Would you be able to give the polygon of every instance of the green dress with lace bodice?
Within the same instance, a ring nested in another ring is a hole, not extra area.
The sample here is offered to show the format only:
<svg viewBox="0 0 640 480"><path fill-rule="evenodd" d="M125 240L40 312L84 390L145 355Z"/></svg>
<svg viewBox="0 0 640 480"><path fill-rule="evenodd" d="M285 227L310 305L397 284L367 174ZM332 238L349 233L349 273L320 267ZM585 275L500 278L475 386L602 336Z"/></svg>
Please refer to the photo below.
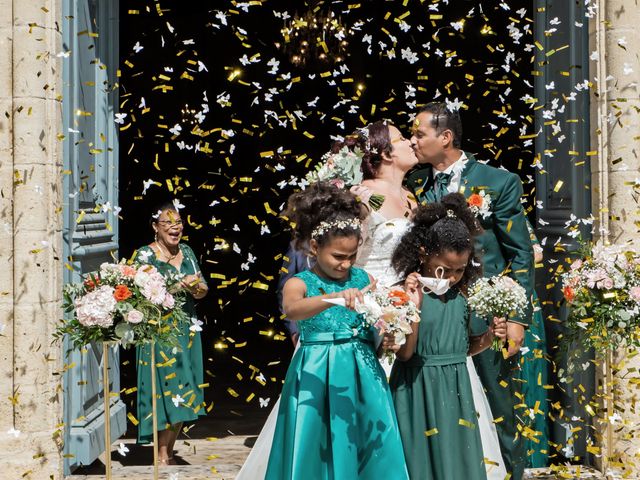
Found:
<svg viewBox="0 0 640 480"><path fill-rule="evenodd" d="M156 369L157 417L158 430L165 430L171 425L195 420L200 416L206 415L203 391L203 362L200 332L190 330L190 323L182 325L179 339L180 351L174 352L170 349L155 345ZM137 348L137 395L138 443L145 444L152 441L152 405L150 365L151 352L149 345ZM152 265L163 275L178 270L171 264L158 260L153 250L146 245L137 251L135 261ZM201 272L193 250L187 244L180 244L183 257L179 272L186 275L191 275ZM184 310L190 318L196 318L195 303L191 296L187 294L187 300L184 306Z"/></svg>
<svg viewBox="0 0 640 480"><path fill-rule="evenodd" d="M372 330L356 312L340 306L333 306L310 318L297 323L300 329L300 347L294 356L287 373L281 397L277 423L266 475L266 480L390 479L399 480L408 479L398 427L386 378L374 352ZM336 292L351 288L363 289L369 282L369 277L364 270L352 267L349 278L344 283L320 278L310 270L295 275L306 283L308 297Z"/></svg>

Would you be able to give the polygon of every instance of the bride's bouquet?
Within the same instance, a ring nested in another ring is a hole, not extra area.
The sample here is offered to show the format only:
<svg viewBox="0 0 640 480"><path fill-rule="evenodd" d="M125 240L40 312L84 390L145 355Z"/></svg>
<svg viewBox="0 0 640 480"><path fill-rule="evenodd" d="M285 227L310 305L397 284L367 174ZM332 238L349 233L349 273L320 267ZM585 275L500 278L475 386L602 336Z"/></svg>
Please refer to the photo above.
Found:
<svg viewBox="0 0 640 480"><path fill-rule="evenodd" d="M68 314L53 336L58 339L65 335L69 335L70 342L77 349L89 343L98 341L120 343L123 347L153 341L169 346L178 346L177 337L181 323L189 321L183 307L186 295L180 284L181 278L179 274L164 276L151 264L103 263L98 271L87 274L82 283L66 284L63 291L63 311Z"/></svg>
<svg viewBox="0 0 640 480"><path fill-rule="evenodd" d="M388 333L394 334L394 340L397 345L403 345L406 341L406 335L413 332L411 325L420 321L420 312L416 305L411 301L409 295L400 288L378 287L374 290L367 291L363 296L363 302L357 302L355 310L363 316L366 322L376 328L381 335Z"/></svg>
<svg viewBox="0 0 640 480"><path fill-rule="evenodd" d="M309 172L306 176L306 180L310 183L314 183L320 181L326 181L335 185L340 188L348 188L360 184L363 179L361 168L363 153L357 146L353 151L345 146L336 153L327 153L322 157L321 162L314 171ZM367 202L373 210L378 210L382 205L384 201L384 195L374 193L366 196L369 198L363 198L362 201Z"/></svg>
<svg viewBox="0 0 640 480"><path fill-rule="evenodd" d="M528 301L525 289L514 280L507 276L501 275L488 278L485 277L478 280L471 286L468 301L469 307L480 316L485 318L488 322L492 321L494 317L504 318L515 317L520 315L524 315ZM496 351L501 351L503 346L503 342L500 338L494 337L491 348Z"/></svg>

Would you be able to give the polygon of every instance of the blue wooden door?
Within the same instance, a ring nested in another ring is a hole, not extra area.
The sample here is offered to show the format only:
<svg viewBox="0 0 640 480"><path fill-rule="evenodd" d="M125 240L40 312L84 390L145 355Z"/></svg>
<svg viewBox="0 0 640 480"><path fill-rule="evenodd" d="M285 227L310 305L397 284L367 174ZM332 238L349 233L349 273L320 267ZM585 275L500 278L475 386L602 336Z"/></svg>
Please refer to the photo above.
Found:
<svg viewBox="0 0 640 480"><path fill-rule="evenodd" d="M95 270L104 262L114 261L118 254L117 188L118 168L118 151L117 130L114 117L118 107L117 81L118 51L118 0L63 0L63 70L64 90L63 94L64 150L64 283L79 281L82 274ZM104 398L102 374L102 345L90 344L80 351L71 349L64 343L64 363L70 366L64 375L65 475L78 466L91 464L105 449L104 434ZM109 354L111 403L111 434L113 442L126 431L126 417L125 406L120 397L119 364L118 348L112 348Z"/></svg>

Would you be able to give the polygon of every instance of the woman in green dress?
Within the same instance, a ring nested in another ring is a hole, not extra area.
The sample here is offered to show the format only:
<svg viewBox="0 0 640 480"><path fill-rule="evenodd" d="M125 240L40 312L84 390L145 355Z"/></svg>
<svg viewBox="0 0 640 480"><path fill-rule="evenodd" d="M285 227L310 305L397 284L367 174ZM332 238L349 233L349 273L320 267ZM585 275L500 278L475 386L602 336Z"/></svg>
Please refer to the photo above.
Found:
<svg viewBox="0 0 640 480"><path fill-rule="evenodd" d="M410 477L416 480L485 480L487 476L470 380L466 364L467 355L475 355L490 346L494 337L506 338L506 319L497 317L484 335L469 338L469 307L464 294L469 284L481 274L480 264L474 256L474 238L482 230L462 195L455 192L444 197L441 202L418 207L411 230L405 234L394 254L392 262L396 270L406 275L405 288L415 303L421 306L421 321L417 330L407 336L406 342L399 350L391 374L390 383Z"/></svg>
<svg viewBox="0 0 640 480"><path fill-rule="evenodd" d="M530 327L525 331L524 346L521 359L522 367L523 392L528 409L528 415L530 423L524 434L527 453L527 468L541 468L547 466L549 453L549 436L547 419L548 405L547 390L543 387L548 384L548 365L544 319L538 297L534 290L533 302L534 310L533 318ZM543 259L543 251L529 222L527 222L534 251L534 256L536 265L541 263Z"/></svg>
<svg viewBox="0 0 640 480"><path fill-rule="evenodd" d="M177 208L171 203L165 203L155 210L150 222L155 234L154 242L139 249L136 253L135 261L155 266L161 274L184 274L181 283L188 293L184 309L192 323L182 325L179 337L179 350L155 346L158 443L158 460L161 465L173 464L174 445L184 422L191 422L206 414L204 406L202 345L199 331L201 322L197 320L194 301L202 298L208 293L208 287L201 273L195 254L188 245L180 243L183 231L183 223ZM145 444L152 441L152 405L150 363L151 353L149 344L137 349L137 384L138 444Z"/></svg>

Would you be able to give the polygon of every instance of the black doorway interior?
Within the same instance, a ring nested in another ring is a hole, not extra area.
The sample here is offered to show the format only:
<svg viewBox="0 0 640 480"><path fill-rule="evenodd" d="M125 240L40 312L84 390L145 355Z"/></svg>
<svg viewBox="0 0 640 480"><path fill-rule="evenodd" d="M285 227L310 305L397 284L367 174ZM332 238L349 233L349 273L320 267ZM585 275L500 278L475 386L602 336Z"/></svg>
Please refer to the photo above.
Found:
<svg viewBox="0 0 640 480"><path fill-rule="evenodd" d="M185 205L187 241L197 254L210 286L210 295L199 304L208 383L207 399L223 433L238 415L252 415L258 425L269 409L260 407L259 399L276 398L293 349L279 319L275 289L289 235L276 215L297 183L329 147L333 136L344 135L373 120L387 118L408 134L416 107L435 98L461 105L466 149L493 163L521 173L528 194L533 193L533 146L519 137L533 132L533 114L523 97L532 93L532 53L525 45L533 42L532 5L528 0L510 1L508 10L498 3L473 0L442 2L432 1L308 2L276 0L255 2L121 1L120 113L120 156L121 256L128 256L138 247L153 241L148 221L154 205L163 200L178 198ZM325 47L315 45L319 30L310 29L313 18L344 29L344 35L328 29ZM135 385L134 354L124 351L123 388ZM134 395L124 397L131 409L135 409ZM283 28L296 28L299 35L283 34ZM308 56L304 64L294 56Z"/></svg>

